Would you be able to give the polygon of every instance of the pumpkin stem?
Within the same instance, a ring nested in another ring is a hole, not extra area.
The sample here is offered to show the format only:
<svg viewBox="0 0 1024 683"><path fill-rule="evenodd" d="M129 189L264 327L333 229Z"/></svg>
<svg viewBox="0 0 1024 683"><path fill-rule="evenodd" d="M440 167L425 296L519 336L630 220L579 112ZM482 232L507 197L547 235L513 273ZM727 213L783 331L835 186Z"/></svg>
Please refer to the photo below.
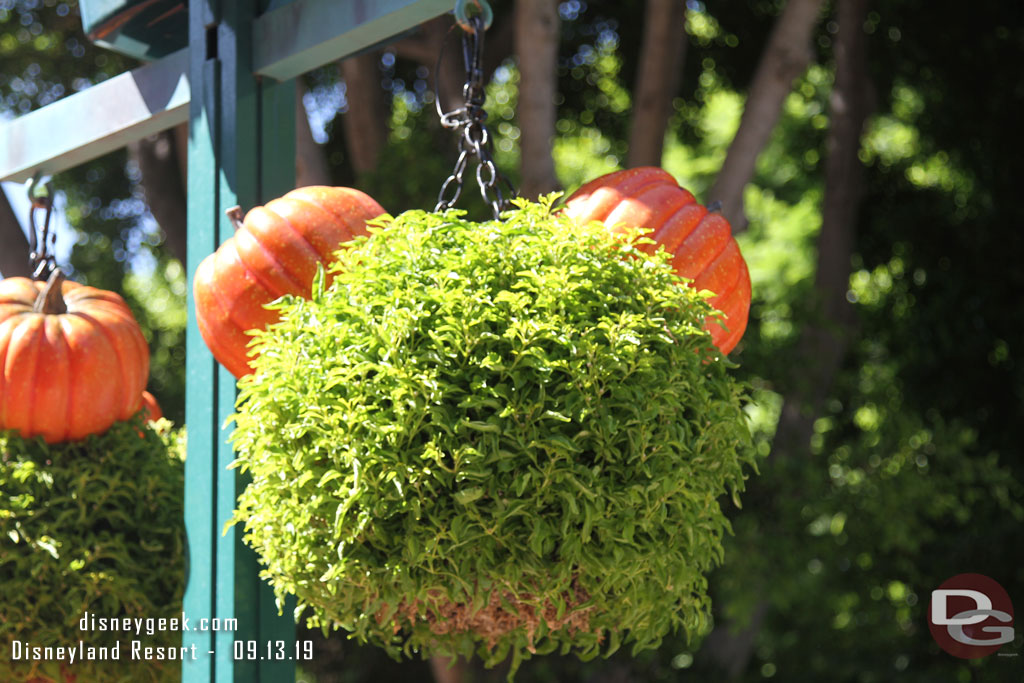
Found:
<svg viewBox="0 0 1024 683"><path fill-rule="evenodd" d="M66 303L62 295L62 286L65 279L65 276L59 268L55 268L50 275L45 285L38 295L33 306L33 311L37 313L50 314L62 314L67 312L67 308Z"/></svg>
<svg viewBox="0 0 1024 683"><path fill-rule="evenodd" d="M234 228L236 232L243 227L243 221L244 217L240 206L237 205L226 210L226 213Z"/></svg>

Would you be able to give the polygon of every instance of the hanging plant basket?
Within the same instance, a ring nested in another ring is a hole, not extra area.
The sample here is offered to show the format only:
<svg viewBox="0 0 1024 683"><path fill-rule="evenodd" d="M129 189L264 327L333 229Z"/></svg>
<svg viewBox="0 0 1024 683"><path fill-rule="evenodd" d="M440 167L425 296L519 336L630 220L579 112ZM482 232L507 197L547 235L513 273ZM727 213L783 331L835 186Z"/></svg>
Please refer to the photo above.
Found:
<svg viewBox="0 0 1024 683"><path fill-rule="evenodd" d="M467 222L459 212L411 212L379 222L372 235L339 252L329 288L318 274L311 300L287 298L275 305L282 319L255 337L255 373L242 379L234 439L238 467L252 476L235 515L279 597L294 594L312 626L345 629L396 654L481 654L489 664L562 649L587 657L611 653L626 641L636 650L653 647L671 630L695 632L704 625L709 606L704 573L722 560L721 538L728 528L718 497L739 491L752 460L744 412L744 388L729 375L730 362L712 344L704 319L715 314L706 297L676 277L664 252L652 255L598 223L582 225L542 204L521 202L503 221Z"/></svg>
<svg viewBox="0 0 1024 683"><path fill-rule="evenodd" d="M183 463L184 443L163 421L157 430L143 426L142 416L116 423L107 432L70 443L46 444L40 437L25 439L11 432L0 432L0 638L9 648L0 662L0 681L41 683L117 683L128 680L140 683L173 683L180 680L180 663L172 654L180 642L180 632L164 630L153 633L104 629L99 621L88 621L82 631L82 617L155 619L180 617L184 584ZM131 641L153 648L151 657L133 661ZM74 662L66 652L76 649Z"/></svg>

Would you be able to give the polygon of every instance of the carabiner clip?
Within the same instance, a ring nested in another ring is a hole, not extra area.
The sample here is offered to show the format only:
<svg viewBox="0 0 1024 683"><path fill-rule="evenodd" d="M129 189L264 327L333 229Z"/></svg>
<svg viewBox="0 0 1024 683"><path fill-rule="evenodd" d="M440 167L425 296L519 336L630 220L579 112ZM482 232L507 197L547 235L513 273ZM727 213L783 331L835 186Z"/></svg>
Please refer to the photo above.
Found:
<svg viewBox="0 0 1024 683"><path fill-rule="evenodd" d="M29 233L30 258L34 279L46 279L55 267L54 258L52 251L55 247L56 234L50 232L50 225L53 208L53 188L51 179L41 180L41 175L38 171L29 182L27 192L30 205L28 218ZM40 209L46 210L42 230L36 225L35 212Z"/></svg>

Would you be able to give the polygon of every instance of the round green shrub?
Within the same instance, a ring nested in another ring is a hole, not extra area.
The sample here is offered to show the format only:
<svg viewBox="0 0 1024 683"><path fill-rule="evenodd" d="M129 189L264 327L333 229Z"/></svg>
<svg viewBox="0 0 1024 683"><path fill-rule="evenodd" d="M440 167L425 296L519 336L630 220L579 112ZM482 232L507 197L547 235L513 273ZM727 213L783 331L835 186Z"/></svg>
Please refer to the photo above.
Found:
<svg viewBox="0 0 1024 683"><path fill-rule="evenodd" d="M709 609L704 572L722 560L721 537L728 527L717 498L740 489L751 457L742 386L732 379L703 326L711 306L673 273L663 252L651 258L597 224L581 228L552 210L549 200L507 213L503 222L472 223L453 210L442 215L416 211L382 221L370 236L339 252L329 289L319 274L312 300L281 300L281 321L256 337L257 371L242 380L234 438L238 467L252 475L235 512L279 597L294 594L311 627L346 629L397 654L481 654L489 664L562 649L586 657L609 653L630 640L635 650L653 647L672 629L699 630Z"/></svg>
<svg viewBox="0 0 1024 683"><path fill-rule="evenodd" d="M94 683L179 682L180 661L132 660L130 642L138 639L143 647L172 647L180 645L180 632L135 633L122 630L90 630L80 630L80 620L87 614L99 618L180 618L184 584L183 443L164 420L155 431L138 419L116 423L108 432L76 442L48 445L38 438L24 439L10 432L0 433L0 639L8 650L0 658L0 681L76 681ZM24 656L32 647L77 648L81 640L83 648L106 648L109 655L118 642L118 660L58 661L55 650L36 659ZM17 640L23 657L13 660Z"/></svg>

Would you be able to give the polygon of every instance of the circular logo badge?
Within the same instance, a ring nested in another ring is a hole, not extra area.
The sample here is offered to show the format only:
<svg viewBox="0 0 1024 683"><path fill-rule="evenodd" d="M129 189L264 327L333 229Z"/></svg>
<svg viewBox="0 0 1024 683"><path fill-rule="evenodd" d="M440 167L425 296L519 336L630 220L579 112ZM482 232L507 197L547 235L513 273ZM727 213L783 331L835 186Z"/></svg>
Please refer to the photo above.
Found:
<svg viewBox="0 0 1024 683"><path fill-rule="evenodd" d="M972 659L993 655L1003 645L1014 640L1013 619L1013 607L1008 594L998 582L984 575L971 573L953 576L932 592L928 612L929 629L934 639L943 650L957 658Z"/></svg>

